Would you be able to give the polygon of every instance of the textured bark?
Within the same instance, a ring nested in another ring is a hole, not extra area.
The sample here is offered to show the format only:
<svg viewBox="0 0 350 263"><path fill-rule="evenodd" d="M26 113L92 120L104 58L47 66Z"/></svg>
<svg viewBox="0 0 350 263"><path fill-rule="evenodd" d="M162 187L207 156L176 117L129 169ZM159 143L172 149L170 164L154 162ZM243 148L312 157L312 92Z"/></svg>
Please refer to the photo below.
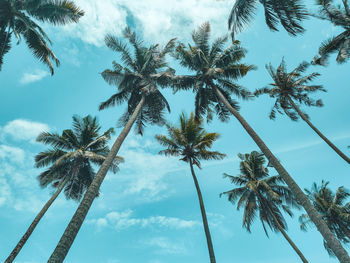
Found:
<svg viewBox="0 0 350 263"><path fill-rule="evenodd" d="M269 204L267 204L267 206L275 223L279 230L298 255L302 261L304 263L308 263L307 259L305 257L295 244L288 235L281 225L278 220L275 216Z"/></svg>
<svg viewBox="0 0 350 263"><path fill-rule="evenodd" d="M235 117L241 124L257 145L278 173L283 179L295 196L299 204L304 207L305 210L313 222L336 256L341 263L350 263L350 258L346 251L342 246L340 242L335 237L329 229L327 225L318 213L307 197L282 165L253 129L238 112L233 108L220 91L220 90L216 88L216 92L218 96L228 109Z"/></svg>
<svg viewBox="0 0 350 263"><path fill-rule="evenodd" d="M63 180L59 186L56 191L43 207L36 217L35 218L29 227L16 246L6 260L5 263L12 263L21 250L32 233L41 219L47 211L48 209L51 205L56 199L63 189L66 184L68 180L68 176L65 180Z"/></svg>
<svg viewBox="0 0 350 263"><path fill-rule="evenodd" d="M107 173L123 142L129 133L131 128L144 104L146 98L143 96L126 125L114 143L108 155L103 163L100 168L86 192L80 204L68 225L66 229L54 251L48 261L48 263L62 263L66 256L77 235L80 228L83 223L88 212L93 202L99 191L101 185Z"/></svg>
<svg viewBox="0 0 350 263"><path fill-rule="evenodd" d="M320 136L335 152L348 163L350 164L350 158L348 157L341 151L325 136L311 123L307 117L303 114L299 108L289 96L288 99L289 101L293 107L297 112L302 119Z"/></svg>
<svg viewBox="0 0 350 263"><path fill-rule="evenodd" d="M213 246L210 232L207 219L206 213L202 196L201 191L193 168L192 159L190 162L190 166L192 175L195 185L199 201L200 207L203 223L204 228L206 237L209 254L210 260L211 263L216 263L216 261Z"/></svg>

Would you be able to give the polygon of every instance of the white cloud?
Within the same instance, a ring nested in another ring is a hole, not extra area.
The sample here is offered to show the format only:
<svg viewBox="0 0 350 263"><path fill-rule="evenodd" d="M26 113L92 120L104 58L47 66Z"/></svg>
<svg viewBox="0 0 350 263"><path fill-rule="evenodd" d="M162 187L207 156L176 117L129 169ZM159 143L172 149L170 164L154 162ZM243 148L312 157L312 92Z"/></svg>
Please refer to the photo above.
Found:
<svg viewBox="0 0 350 263"><path fill-rule="evenodd" d="M0 161L1 159L7 162L22 163L23 163L25 156L25 154L23 150L17 147L15 147L4 145L0 145Z"/></svg>
<svg viewBox="0 0 350 263"><path fill-rule="evenodd" d="M22 140L34 142L35 139L41 132L50 130L49 126L43 123L35 122L27 120L19 119L10 122L5 125L1 130L1 135L4 136L9 136L18 141Z"/></svg>
<svg viewBox="0 0 350 263"><path fill-rule="evenodd" d="M43 205L43 201L48 197L42 192L37 192L34 196L32 191L39 190L38 183L36 179L37 173L34 169L32 155L30 152L17 148L0 145L0 153L2 153L1 149L15 148L16 157L12 158L9 156L4 159L0 155L0 207L5 206L11 209L18 211L37 213ZM17 150L20 154L21 157L18 157ZM17 158L19 160L13 160Z"/></svg>
<svg viewBox="0 0 350 263"><path fill-rule="evenodd" d="M174 242L165 237L154 237L141 243L146 246L149 247L153 247L158 248L154 251L159 254L185 254L187 253L187 249L185 243L182 241Z"/></svg>
<svg viewBox="0 0 350 263"><path fill-rule="evenodd" d="M169 189L167 182L167 178L171 172L172 173L183 170L184 168L183 164L176 158L171 158L159 155L159 146L158 144L140 136L130 134L123 145L119 154L125 159L125 162L120 165L120 173L124 174L122 178L111 174L108 180L118 180L119 183L123 181L122 187L119 192L124 196L132 195L135 202L153 202L161 200L169 196L174 193L175 189Z"/></svg>
<svg viewBox="0 0 350 263"><path fill-rule="evenodd" d="M206 21L211 21L213 34L220 35L227 32L227 21L230 10L233 4L233 1L201 0L168 0L165 4L164 0L145 0L141 1L119 0L107 0L103 1L87 0L75 0L76 4L85 11L85 16L81 18L78 24L67 25L63 30L70 36L77 37L83 40L84 42L98 46L104 46L103 38L108 33L115 33L119 35L121 31L127 24L128 18L132 20L143 34L145 39L152 42L156 39L158 42L163 43L173 37L183 36L188 39L192 30Z"/></svg>
<svg viewBox="0 0 350 263"><path fill-rule="evenodd" d="M183 36L187 39L192 31L204 22L209 21L212 26L212 33L220 35L227 32L227 21L230 10L233 4L232 1L202 0L171 0L164 3L164 0L155 0L133 1L123 0L124 4L128 10L130 10L142 32L144 32L145 39L153 42L155 39L163 43L171 38Z"/></svg>
<svg viewBox="0 0 350 263"><path fill-rule="evenodd" d="M10 201L11 197L12 199L11 189L8 183L5 178L1 178L0 176L0 207L3 206Z"/></svg>
<svg viewBox="0 0 350 263"><path fill-rule="evenodd" d="M20 80L18 81L22 84L27 84L39 81L45 77L49 75L50 74L46 71L42 70L37 69L39 70L35 70L32 72L28 72L24 73Z"/></svg>
<svg viewBox="0 0 350 263"><path fill-rule="evenodd" d="M91 44L98 46L104 46L104 38L107 33L113 33L120 34L121 30L125 28L126 24L127 12L119 2L119 0L107 0L103 1L87 0L76 0L75 2L79 7L85 11L85 15L80 19L79 23L65 26L63 30L70 36L79 38L85 42Z"/></svg>
<svg viewBox="0 0 350 263"><path fill-rule="evenodd" d="M117 230L121 230L126 229L132 227L139 227L143 228L148 227L153 227L179 229L186 229L195 227L201 224L199 221L189 220L184 220L179 218L173 217L157 216L153 216L146 218L140 218L132 217L133 211L131 210L127 210L122 212L116 212L116 211L108 213L105 217L101 218L88 220L88 223L96 225L99 228L105 227L109 227L113 228Z"/></svg>

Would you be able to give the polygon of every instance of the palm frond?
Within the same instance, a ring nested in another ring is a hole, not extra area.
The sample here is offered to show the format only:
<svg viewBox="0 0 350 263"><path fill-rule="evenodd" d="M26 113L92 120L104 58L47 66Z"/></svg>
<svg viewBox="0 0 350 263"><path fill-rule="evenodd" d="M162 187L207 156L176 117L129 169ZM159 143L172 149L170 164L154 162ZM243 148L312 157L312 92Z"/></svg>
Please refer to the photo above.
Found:
<svg viewBox="0 0 350 263"><path fill-rule="evenodd" d="M49 47L44 38L36 31L30 28L28 28L23 34L25 40L29 48L32 52L35 57L48 66L50 70L52 76L54 73L54 68L52 63L54 62L58 67L60 63L59 61L53 52Z"/></svg>
<svg viewBox="0 0 350 263"><path fill-rule="evenodd" d="M4 62L4 57L6 53L8 53L11 48L11 41L12 33L7 30L0 30L0 66L0 70L1 70L3 62Z"/></svg>
<svg viewBox="0 0 350 263"><path fill-rule="evenodd" d="M237 33L240 33L244 28L246 26L250 23L254 16L256 11L256 7L257 1L255 0L237 0L234 5L230 13L228 23L229 29L231 29L233 35Z"/></svg>
<svg viewBox="0 0 350 263"><path fill-rule="evenodd" d="M47 1L41 1L41 4L34 9L29 9L28 12L30 15L43 22L49 22L55 25L64 25L70 23L77 23L80 18L84 15L84 11L77 7L72 1L64 0L49 0Z"/></svg>

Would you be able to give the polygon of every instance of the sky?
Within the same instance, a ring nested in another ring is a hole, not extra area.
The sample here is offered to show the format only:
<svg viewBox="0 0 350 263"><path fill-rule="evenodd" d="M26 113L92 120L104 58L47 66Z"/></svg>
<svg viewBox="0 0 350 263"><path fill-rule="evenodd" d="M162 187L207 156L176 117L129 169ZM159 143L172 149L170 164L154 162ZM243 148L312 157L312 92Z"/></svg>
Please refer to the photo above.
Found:
<svg viewBox="0 0 350 263"><path fill-rule="evenodd" d="M59 132L72 126L72 114L97 116L104 130L115 126L126 105L98 111L98 104L110 97L117 90L103 81L100 72L111 67L113 60L119 61L119 56L106 48L103 39L108 32L121 37L121 31L128 25L148 43L165 43L175 36L185 43L189 41L192 30L206 21L211 22L213 38L227 33L227 18L234 1L194 0L151 0L136 1L118 0L75 0L86 13L78 24L61 27L42 25L53 42L53 50L62 63L50 77L49 70L32 56L25 43L15 44L6 56L0 78L0 262L6 258L52 193L53 188L41 189L36 178L41 170L34 168L34 156L47 148L34 140L41 131ZM101 188L101 194L95 201L65 261L69 263L166 263L185 262L200 263L209 261L197 196L188 165L176 159L157 155L162 148L154 141L154 135L166 133L165 127L148 126L143 137L130 133L118 154L126 159L117 174L108 174ZM217 260L221 263L294 263L300 260L281 234L272 233L266 238L259 220L255 222L251 234L242 228L242 211L237 211L235 207L218 194L236 187L223 177L223 172L236 176L239 172L238 153L248 153L258 148L235 119L231 118L227 124L215 120L206 127L207 131L221 133L220 138L212 148L228 155L223 161L203 162L202 170L196 170L204 199ZM301 188L310 188L313 182L329 181L333 190L340 186L349 187L349 166L334 152L302 121L294 122L279 114L274 122L267 117L274 101L266 95L249 102L241 102L241 113L276 155ZM276 68L284 56L289 72L304 60L311 61L321 42L340 31L329 23L311 18L303 23L307 32L297 37L291 37L282 30L277 33L269 31L264 22L263 14L259 8L256 19L238 38L249 52L243 62L259 67L238 82L251 91L265 86L272 82L265 68L270 61ZM350 155L349 88L349 62L338 66L333 55L327 68L311 67L308 72L318 72L322 75L313 82L324 86L328 93L316 93L313 98L321 98L326 106L322 108L303 108L309 115L313 123L346 154ZM61 195L49 209L16 259L16 263L35 263L46 262L79 204ZM286 217L289 228L288 233L310 262L326 263L338 261L330 258L324 249L321 236L313 227L306 233L299 230L298 217L304 211L294 211L294 218ZM171 107L171 113L167 115L168 122L176 124L180 111L190 113L193 109L193 94L187 91L173 94L171 90L162 90ZM175 61L170 62L178 73L185 72ZM115 139L120 129L116 129ZM271 169L272 176L277 173Z"/></svg>

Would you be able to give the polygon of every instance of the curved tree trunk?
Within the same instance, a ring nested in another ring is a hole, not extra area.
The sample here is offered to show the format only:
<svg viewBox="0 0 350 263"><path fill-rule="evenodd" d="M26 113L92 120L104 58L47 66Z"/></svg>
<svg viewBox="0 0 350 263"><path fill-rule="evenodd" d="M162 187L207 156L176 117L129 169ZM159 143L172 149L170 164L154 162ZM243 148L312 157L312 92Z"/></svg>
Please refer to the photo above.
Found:
<svg viewBox="0 0 350 263"><path fill-rule="evenodd" d="M206 237L209 254L210 260L211 263L216 263L216 261L213 246L209 228L205 209L203 200L201 192L193 167L192 160L190 162L190 166L192 175L195 185L199 201L200 207L203 223L204 228Z"/></svg>
<svg viewBox="0 0 350 263"><path fill-rule="evenodd" d="M350 164L350 158L348 157L341 151L325 136L313 125L307 117L303 114L299 108L289 96L288 99L289 101L293 107L298 113L301 118L320 136L335 152L348 163Z"/></svg>
<svg viewBox="0 0 350 263"><path fill-rule="evenodd" d="M272 218L279 230L298 255L302 261L304 263L308 263L307 259L305 257L295 244L291 239L283 228L274 214L269 204L267 203L266 205L271 214Z"/></svg>
<svg viewBox="0 0 350 263"><path fill-rule="evenodd" d="M295 251L298 255L302 261L302 262L307 263L309 262L307 260L302 253L295 244L290 238L285 231L277 221L277 226L279 230L285 238Z"/></svg>
<svg viewBox="0 0 350 263"><path fill-rule="evenodd" d="M350 263L350 258L346 251L342 246L340 242L335 237L329 229L327 225L318 213L307 197L282 165L249 124L245 120L230 104L223 95L217 87L216 92L218 96L228 109L236 118L255 142L263 153L273 166L281 177L282 177L295 196L299 204L303 206L310 218L316 226L318 230L322 235L324 239L325 239L336 256L341 263Z"/></svg>
<svg viewBox="0 0 350 263"><path fill-rule="evenodd" d="M59 186L56 191L52 196L47 202L35 218L29 227L16 246L8 257L5 261L5 263L12 263L13 261L16 257L25 244L28 239L36 227L39 222L53 202L54 202L63 189L66 184L68 180L68 176L65 180L63 180Z"/></svg>
<svg viewBox="0 0 350 263"><path fill-rule="evenodd" d="M47 263L62 263L64 260L80 228L83 223L86 216L93 202L99 191L99 189L109 169L121 146L123 142L129 133L131 128L140 112L143 106L145 101L144 95L135 109L131 117L120 134L114 143L109 153L92 182L88 188L83 198L60 240L54 251L50 257Z"/></svg>

